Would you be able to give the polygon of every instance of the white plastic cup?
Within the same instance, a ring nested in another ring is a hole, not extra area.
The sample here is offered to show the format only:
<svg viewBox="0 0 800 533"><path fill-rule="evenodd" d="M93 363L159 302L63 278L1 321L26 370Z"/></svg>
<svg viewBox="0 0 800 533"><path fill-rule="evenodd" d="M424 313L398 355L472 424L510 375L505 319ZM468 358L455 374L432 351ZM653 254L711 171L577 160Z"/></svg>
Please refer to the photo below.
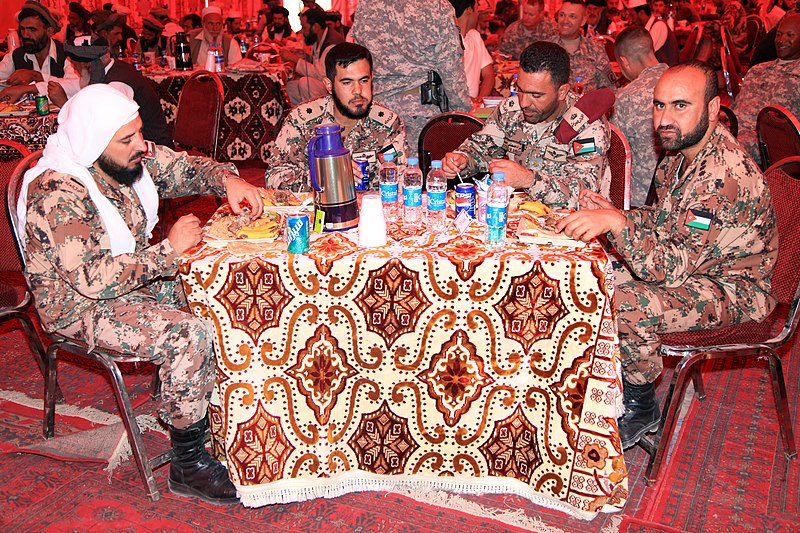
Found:
<svg viewBox="0 0 800 533"><path fill-rule="evenodd" d="M359 246L367 248L381 247L387 244L387 237L386 224L380 195L376 194L365 194L362 199L358 229L359 235Z"/></svg>

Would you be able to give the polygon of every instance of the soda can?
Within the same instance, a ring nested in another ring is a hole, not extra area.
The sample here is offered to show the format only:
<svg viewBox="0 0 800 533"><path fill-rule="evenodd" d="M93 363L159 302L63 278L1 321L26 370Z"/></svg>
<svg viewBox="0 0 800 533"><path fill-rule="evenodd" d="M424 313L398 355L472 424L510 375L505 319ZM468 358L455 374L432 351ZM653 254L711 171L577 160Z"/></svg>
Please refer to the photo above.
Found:
<svg viewBox="0 0 800 533"><path fill-rule="evenodd" d="M460 183L455 186L455 210L456 216L462 211L467 211L470 217L474 219L476 218L475 211L476 193L476 189L474 184Z"/></svg>
<svg viewBox="0 0 800 533"><path fill-rule="evenodd" d="M35 102L37 115L43 116L51 114L50 113L48 96L37 95L35 98Z"/></svg>
<svg viewBox="0 0 800 533"><path fill-rule="evenodd" d="M360 182L361 183L356 184L355 189L358 191L365 191L369 190L369 162L366 160L355 160L355 162L358 166L361 171L362 176Z"/></svg>
<svg viewBox="0 0 800 533"><path fill-rule="evenodd" d="M288 215L286 221L286 233L287 251L291 254L303 254L309 251L309 219L307 215L304 214L300 215Z"/></svg>

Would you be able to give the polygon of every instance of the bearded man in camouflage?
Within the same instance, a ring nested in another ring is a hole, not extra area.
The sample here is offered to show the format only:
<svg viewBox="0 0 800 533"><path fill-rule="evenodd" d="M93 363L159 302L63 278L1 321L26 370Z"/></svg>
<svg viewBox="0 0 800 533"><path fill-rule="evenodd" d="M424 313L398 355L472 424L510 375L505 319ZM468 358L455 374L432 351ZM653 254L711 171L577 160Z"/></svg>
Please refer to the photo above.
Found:
<svg viewBox="0 0 800 533"><path fill-rule="evenodd" d="M664 368L658 353L661 333L714 328L764 319L776 304L770 293L771 272L777 256L778 236L769 189L758 167L723 125L718 123L719 103L716 74L707 64L692 61L666 70L654 89L653 125L664 149L669 153L656 169L655 182L658 199L655 206L621 211L601 196L585 190L580 199L582 209L559 222L558 227L569 237L588 240L604 233L630 269L616 268L616 300L622 361L625 412L618 422L623 449L635 445L645 433L657 430L660 417L653 384Z"/></svg>
<svg viewBox="0 0 800 533"><path fill-rule="evenodd" d="M93 84L80 91L60 109L58 132L49 138L39 163L25 174L17 207L19 241L24 250L25 271L44 328L98 347L137 354L159 366L162 388L158 414L169 427L175 457L171 464L169 480L170 491L216 503L235 503L238 497L224 467L205 451L204 440L208 422L205 414L214 383L214 360L211 325L183 310L187 302L176 278L179 254L201 241L200 221L191 214L178 219L164 241L149 245L152 230L157 221L158 198L194 194L226 195L234 212L241 212L240 202L248 201L257 217L263 208L257 188L239 179L234 165L221 165L208 158L192 157L143 140L138 105L129 96L105 84Z"/></svg>
<svg viewBox="0 0 800 533"><path fill-rule="evenodd" d="M329 95L302 103L293 109L284 121L266 166L265 180L267 187L296 190L310 190L308 156L308 143L314 135L316 126L334 123L343 127L342 137L345 147L349 149L353 158L368 161L368 171L370 175L370 189L378 189L377 163L379 155L390 152L396 155L396 161L404 164L408 150L404 123L397 114L383 106L373 102L372 94L373 82L372 66L374 61L368 49L354 43L340 43L331 48L325 58L326 77L323 82ZM354 178L358 183L361 179L361 168L353 164Z"/></svg>

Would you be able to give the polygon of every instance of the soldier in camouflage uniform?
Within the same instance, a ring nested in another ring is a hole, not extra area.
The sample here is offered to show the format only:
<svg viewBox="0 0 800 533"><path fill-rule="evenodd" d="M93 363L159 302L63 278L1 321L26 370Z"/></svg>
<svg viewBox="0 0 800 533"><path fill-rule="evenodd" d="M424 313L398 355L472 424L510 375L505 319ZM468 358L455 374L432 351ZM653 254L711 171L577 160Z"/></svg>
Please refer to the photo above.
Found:
<svg viewBox="0 0 800 533"><path fill-rule="evenodd" d="M581 210L560 221L558 225L569 237L587 240L605 232L611 244L625 260L630 271L618 267L615 293L623 370L625 412L618 422L623 448L631 447L647 432L657 429L660 416L653 383L663 370L658 352L661 333L722 327L747 321L762 321L776 304L770 293L771 272L777 256L778 236L769 190L757 166L718 119L717 77L713 69L704 63L692 62L668 69L655 87L653 121L662 145L670 153L656 170L657 205L623 212L614 208L607 200L587 191L581 194Z"/></svg>
<svg viewBox="0 0 800 533"><path fill-rule="evenodd" d="M622 31L615 42L615 49L622 74L632 82L618 91L613 115L610 121L622 131L630 145L632 160L631 185L631 207L637 207L645 204L660 153L660 146L656 138L652 120L652 97L654 88L658 80L669 66L656 60L652 39L646 29L636 26L632 26Z"/></svg>
<svg viewBox="0 0 800 533"><path fill-rule="evenodd" d="M375 58L375 99L401 115L405 125L410 149L415 153L419 135L426 122L440 113L439 107L420 103L420 85L427 81L429 71L436 71L441 76L451 111L468 111L471 106L463 63L463 50L453 8L447 0L407 0L398 3L387 0L369 0L358 3L352 28L347 37L368 48Z"/></svg>
<svg viewBox="0 0 800 533"><path fill-rule="evenodd" d="M793 113L795 117L800 118L800 98L797 93L800 86L800 14L792 14L783 18L779 25L776 33L775 42L778 60L754 65L746 74L741 89L732 106L739 123L739 134L738 139L756 161L760 161L756 130L756 118L762 108L768 105L781 105Z"/></svg>
<svg viewBox="0 0 800 533"><path fill-rule="evenodd" d="M556 19L559 36L556 42L564 48L570 55L571 78L570 83L575 86L577 78L582 78L582 83L585 91L606 87L615 90L616 86L615 79L608 57L603 46L597 41L588 39L581 34L581 28L586 22L587 17L586 6L583 0L565 0L558 11Z"/></svg>
<svg viewBox="0 0 800 533"><path fill-rule="evenodd" d="M202 235L199 220L191 214L176 221L167 239L150 246L150 233L157 220L159 193L166 197L195 194L227 195L235 212L242 211L238 203L245 200L254 206L253 215L261 213L259 189L239 179L234 165L220 165L207 158L192 157L143 141L137 103L106 84L94 84L82 90L60 109L58 132L49 138L40 163L25 175L18 203L18 235L26 262L26 274L44 328L99 347L136 354L158 365L162 384L159 415L169 426L175 456L170 469L170 489L177 494L197 496L214 503L236 503L236 492L223 466L206 453L202 442L207 427L206 410L214 382L213 332L209 324L185 311L186 300L176 278L179 254L198 243Z"/></svg>
<svg viewBox="0 0 800 533"><path fill-rule="evenodd" d="M386 108L372 101L372 56L366 48L354 43L342 43L333 47L326 57L326 77L324 83L330 95L303 103L293 109L285 120L275 143L276 148L268 160L265 178L267 187L310 191L308 157L308 143L314 134L314 128L321 124L337 123L344 127L343 138L344 144L351 152L353 159L369 160L370 189L378 189L377 169L378 155L392 151L401 164L405 161L407 147L404 124L398 115ZM354 165L354 177L358 182L361 178L360 169Z"/></svg>
<svg viewBox="0 0 800 533"><path fill-rule="evenodd" d="M569 58L564 49L554 43L539 41L529 46L522 54L518 79L518 96L504 99L487 120L483 129L470 137L456 151L446 154L442 166L449 179L459 174L473 175L478 172L504 172L508 186L527 189L532 198L557 207L577 207L579 193L584 187L608 195L610 176L606 156L610 141L610 133L604 117L591 123L574 123L570 119L576 109L573 105L577 99L569 88ZM569 120L577 135L570 143L562 144L556 139L555 133L563 119ZM537 98L531 95L545 94Z"/></svg>
<svg viewBox="0 0 800 533"><path fill-rule="evenodd" d="M522 18L511 24L506 30L499 45L499 51L510 56L517 61L523 50L531 43L541 40L555 42L558 37L554 22L545 14L544 0L526 0L523 6Z"/></svg>

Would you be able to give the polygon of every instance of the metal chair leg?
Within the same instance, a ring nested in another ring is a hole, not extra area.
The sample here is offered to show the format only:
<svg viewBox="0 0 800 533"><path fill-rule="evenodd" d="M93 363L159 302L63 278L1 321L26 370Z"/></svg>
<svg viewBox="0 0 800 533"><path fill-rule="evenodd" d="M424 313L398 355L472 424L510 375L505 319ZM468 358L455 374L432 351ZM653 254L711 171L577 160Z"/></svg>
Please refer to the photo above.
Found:
<svg viewBox="0 0 800 533"><path fill-rule="evenodd" d="M11 315L19 320L30 344L38 366L43 376L46 380L46 361L47 357L45 349L31 320L25 312L18 312ZM60 403L64 401L64 397L60 388L56 382L55 395L55 402Z"/></svg>
<svg viewBox="0 0 800 533"><path fill-rule="evenodd" d="M700 366L698 365L693 368L692 376L692 380L695 391L696 398L700 401L704 401L706 397Z"/></svg>
<svg viewBox="0 0 800 533"><path fill-rule="evenodd" d="M57 379L57 357L58 343L53 342L49 347L47 351L47 362L45 372L45 380L46 384L45 388L44 407L43 430L44 438L52 438L54 434L56 393L55 395Z"/></svg>
<svg viewBox="0 0 800 533"><path fill-rule="evenodd" d="M151 400L158 400L161 395L161 390L160 367L156 365L153 377L151 383L151 390L150 394Z"/></svg>
<svg viewBox="0 0 800 533"><path fill-rule="evenodd" d="M784 444L786 459L793 459L797 457L791 417L782 367L782 363L777 353L770 349L766 349L761 352L768 357L773 393L779 426Z"/></svg>

